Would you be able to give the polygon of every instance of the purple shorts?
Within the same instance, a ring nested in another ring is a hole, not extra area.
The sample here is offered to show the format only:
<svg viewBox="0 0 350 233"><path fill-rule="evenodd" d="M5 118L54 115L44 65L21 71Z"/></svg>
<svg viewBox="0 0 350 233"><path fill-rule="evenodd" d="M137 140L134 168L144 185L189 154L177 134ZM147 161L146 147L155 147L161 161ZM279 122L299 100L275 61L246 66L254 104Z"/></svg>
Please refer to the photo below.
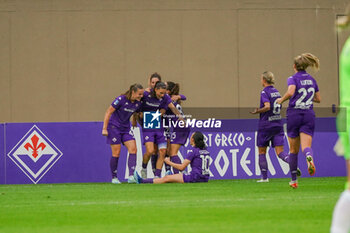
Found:
<svg viewBox="0 0 350 233"><path fill-rule="evenodd" d="M264 129L260 129L258 130L257 139L257 146L260 147L266 147L270 145L270 141L272 147L279 146L283 146L284 144L284 134L283 127L277 126L279 127L275 127Z"/></svg>
<svg viewBox="0 0 350 233"><path fill-rule="evenodd" d="M189 130L187 131L182 130L180 131L175 131L171 133L170 144L177 144L184 145L186 142L188 138L190 132Z"/></svg>
<svg viewBox="0 0 350 233"><path fill-rule="evenodd" d="M170 128L164 128L164 135L166 139L166 140L171 139L171 135Z"/></svg>
<svg viewBox="0 0 350 233"><path fill-rule="evenodd" d="M206 175L206 176L199 174L196 173L187 175L183 174L183 177L184 183L191 183L204 182L208 182L209 178L209 175Z"/></svg>
<svg viewBox="0 0 350 233"><path fill-rule="evenodd" d="M133 133L134 132L130 129L129 131L119 131L115 126L107 127L108 135L106 139L107 144L115 145L116 144L120 144L126 142L126 141L135 140Z"/></svg>
<svg viewBox="0 0 350 233"><path fill-rule="evenodd" d="M287 111L287 133L290 138L294 138L299 136L301 132L307 134L311 136L313 136L315 125L315 114L313 110L309 110L311 111Z"/></svg>
<svg viewBox="0 0 350 233"><path fill-rule="evenodd" d="M144 145L146 142L153 142L153 143L158 145L159 149L164 148L166 148L167 142L167 141L164 135L164 131L162 130L147 131L149 130L142 132L143 136L143 141ZM162 146L165 144L165 147Z"/></svg>

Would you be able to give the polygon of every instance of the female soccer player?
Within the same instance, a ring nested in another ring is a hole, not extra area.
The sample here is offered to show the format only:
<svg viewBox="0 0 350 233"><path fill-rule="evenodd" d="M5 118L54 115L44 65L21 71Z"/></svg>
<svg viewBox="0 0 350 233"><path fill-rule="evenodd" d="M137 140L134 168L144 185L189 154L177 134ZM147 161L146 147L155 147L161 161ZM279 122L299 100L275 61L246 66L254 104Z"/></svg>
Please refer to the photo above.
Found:
<svg viewBox="0 0 350 233"><path fill-rule="evenodd" d="M154 87L157 82L162 81L162 79L161 75L156 72L152 74L151 75L148 82L148 88L144 89L148 92L155 88ZM158 156L157 151L158 153L158 149L157 145L155 145L154 152L156 154L151 155L151 164L153 172L155 173ZM182 100L186 100L186 97L182 95L175 95L171 96L171 98L173 101L177 101L181 99Z"/></svg>
<svg viewBox="0 0 350 233"><path fill-rule="evenodd" d="M341 112L339 114L337 118L337 124L339 139L342 145L342 151L338 151L337 154L344 155L346 163L347 169L347 181L345 191L341 195L335 207L333 212L333 216L331 228L331 233L348 233L350 230L350 138L349 134L350 130L350 124L346 120L347 117L350 116L350 93L348 89L350 86L350 38L348 38L342 50L340 57L340 65L339 70L340 75L339 79L340 101ZM347 28L350 23L350 19L349 16L340 17L337 23L339 27ZM346 10L347 16L350 11L350 6L349 4Z"/></svg>
<svg viewBox="0 0 350 233"><path fill-rule="evenodd" d="M121 95L114 100L105 113L102 132L102 135L107 136L107 143L111 145L112 155L110 162L110 167L112 175L112 184L121 184L117 177L117 172L118 162L120 154L121 148L121 142L127 147L129 154L128 164L129 172L129 176L128 183L135 183L134 179L133 174L136 164L136 157L137 149L135 139L131 130L130 123L130 118L134 113L139 111L141 107L141 100L144 91L142 85L138 84L133 84L126 93ZM135 120L133 126L136 126Z"/></svg>
<svg viewBox="0 0 350 233"><path fill-rule="evenodd" d="M276 102L277 99L281 97L279 91L273 86L274 82L274 76L272 72L268 71L261 74L261 83L264 88L261 92L260 99L260 108L256 108L251 114L260 114L258 129L257 140L257 144L259 151L259 165L262 175L262 179L256 182L269 182L267 176L268 170L268 166L266 158L266 150L271 141L271 146L275 148L276 155L282 160L288 163L288 154L284 150L283 143L284 145L284 135L283 126L280 113L281 111L281 105Z"/></svg>
<svg viewBox="0 0 350 233"><path fill-rule="evenodd" d="M280 104L289 99L289 105L287 109L287 131L289 143L290 145L289 162L292 179L290 183L289 183L292 188L298 188L297 175L298 154L300 145L303 153L306 157L308 168L308 172L312 177L315 173L316 169L313 160L313 151L311 147L315 124L315 114L313 110L313 102L320 103L321 98L318 86L316 80L309 74L305 71L307 67L311 66L317 70L319 69L319 59L311 53L305 53L295 57L293 66L295 73L294 75L288 78L288 89L282 98L277 99L277 103Z"/></svg>
<svg viewBox="0 0 350 233"><path fill-rule="evenodd" d="M157 184L164 183L187 183L204 182L208 182L209 178L210 153L206 149L206 145L204 141L204 137L202 133L197 131L198 132L193 133L190 139L190 143L193 148L187 155L184 160L182 164L178 164L170 161L170 159L166 158L165 162L177 169L183 171L190 163L192 169L191 173L187 175L180 173L177 174L164 176L163 178L149 179L142 179L139 175L135 169L134 176L137 183L153 183Z"/></svg>
<svg viewBox="0 0 350 233"><path fill-rule="evenodd" d="M141 112L157 112L151 115L153 115L150 123L156 124L155 123L159 124L159 128L146 128L144 124L142 124L142 130L144 142L146 149L146 151L143 157L142 170L142 176L146 178L147 174L147 165L151 155L155 153L154 149L155 145L159 145L158 146L159 155L157 160L156 167L155 176L160 177L166 151L167 143L164 134L164 130L161 119L159 122L158 120L161 114L160 111L166 111L166 109L170 108L174 114L179 115L179 112L172 103L170 97L166 93L166 87L165 83L161 82L156 82L154 89L152 89L150 93L145 91L142 99L142 103ZM143 121L147 121L144 118Z"/></svg>
<svg viewBox="0 0 350 233"><path fill-rule="evenodd" d="M162 80L161 75L156 72L152 74L151 75L148 82L148 88L144 89L148 92L149 92L153 89L156 83ZM158 149L157 145L155 145L154 150L154 154L151 155L151 164L153 173L155 173L157 160L158 158L158 153L157 155Z"/></svg>
<svg viewBox="0 0 350 233"><path fill-rule="evenodd" d="M171 127L175 124L171 124L171 126L166 133L166 137L168 141L167 146L167 155L170 155L170 160L175 163L181 164L181 160L178 156L178 152L181 146L185 144L190 133L190 129L186 127L179 127L178 125L175 127ZM167 93L170 97L177 96L181 96L185 97L180 99L185 101L186 97L179 94L180 88L179 84L169 81L167 84ZM166 112L166 116L169 123L178 121L178 117L172 113L169 108ZM180 106L181 101L172 100L172 102L179 111L182 116L184 116L181 105ZM167 164L166 169L169 175L171 166ZM180 173L176 168L172 168L175 174Z"/></svg>
<svg viewBox="0 0 350 233"><path fill-rule="evenodd" d="M145 91L150 92L150 90L154 88L155 84L159 81L162 81L161 75L156 72L152 74L151 75L148 82L148 86L145 90Z"/></svg>

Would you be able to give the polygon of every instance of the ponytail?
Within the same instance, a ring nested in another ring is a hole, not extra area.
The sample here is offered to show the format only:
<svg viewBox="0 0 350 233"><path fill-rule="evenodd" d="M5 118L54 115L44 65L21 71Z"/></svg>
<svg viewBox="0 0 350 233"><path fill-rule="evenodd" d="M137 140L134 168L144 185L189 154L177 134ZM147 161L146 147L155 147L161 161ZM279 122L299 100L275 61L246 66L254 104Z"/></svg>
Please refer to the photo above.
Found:
<svg viewBox="0 0 350 233"><path fill-rule="evenodd" d="M304 53L294 58L294 64L297 70L300 71L304 71L310 66L314 68L317 72L319 70L320 64L319 59L314 55L310 53Z"/></svg>
<svg viewBox="0 0 350 233"><path fill-rule="evenodd" d="M198 149L202 149L206 148L206 144L204 140L204 136L201 132L197 131L192 135L194 136L192 136L194 141L195 147L200 148Z"/></svg>
<svg viewBox="0 0 350 233"><path fill-rule="evenodd" d="M175 83L170 81L168 82L167 83L167 90L171 92L169 94L170 96L175 95L179 95L180 89L180 87L178 83Z"/></svg>
<svg viewBox="0 0 350 233"><path fill-rule="evenodd" d="M128 100L132 100L131 99L132 92L135 92L140 89L143 89L143 86L140 84L136 84L138 83L134 84L130 86L128 91L127 91L123 94L121 95L125 95Z"/></svg>
<svg viewBox="0 0 350 233"><path fill-rule="evenodd" d="M262 76L265 81L269 84L274 84L275 82L274 75L273 73L269 71L266 71L262 73Z"/></svg>

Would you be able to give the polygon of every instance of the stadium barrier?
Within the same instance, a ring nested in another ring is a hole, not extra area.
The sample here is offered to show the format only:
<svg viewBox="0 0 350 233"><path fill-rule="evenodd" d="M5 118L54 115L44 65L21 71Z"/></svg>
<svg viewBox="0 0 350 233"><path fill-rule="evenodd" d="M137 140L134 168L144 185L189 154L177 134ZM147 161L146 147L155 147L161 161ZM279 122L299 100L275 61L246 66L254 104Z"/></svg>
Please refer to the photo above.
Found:
<svg viewBox="0 0 350 233"><path fill-rule="evenodd" d="M102 127L102 122L79 122L75 123L8 123L0 124L0 184L60 183L110 182L109 160L111 155L110 147L106 143L106 139L101 135ZM260 178L260 170L258 164L258 150L256 146L256 136L257 120L252 118L247 120L223 120L222 129L200 129L206 135L208 149L211 153L210 175L212 179L255 179ZM333 147L338 137L335 128L335 118L318 118L316 122L316 129L313 142L314 155L317 171L315 177L345 176L346 172L343 157L337 157L333 151ZM277 158L274 151L270 149L267 154L270 178L278 178L289 177L289 166ZM118 170L120 180L125 181L128 175L127 160L128 154L126 148L122 147ZM137 144L137 169L141 169L142 153L144 149L141 142L140 128L135 128L134 133ZM308 177L305 158L299 151L299 166L303 173L303 177ZM180 149L179 156L182 161L190 146L188 142ZM285 151L289 149L287 140L285 138ZM149 163L148 176L153 177Z"/></svg>

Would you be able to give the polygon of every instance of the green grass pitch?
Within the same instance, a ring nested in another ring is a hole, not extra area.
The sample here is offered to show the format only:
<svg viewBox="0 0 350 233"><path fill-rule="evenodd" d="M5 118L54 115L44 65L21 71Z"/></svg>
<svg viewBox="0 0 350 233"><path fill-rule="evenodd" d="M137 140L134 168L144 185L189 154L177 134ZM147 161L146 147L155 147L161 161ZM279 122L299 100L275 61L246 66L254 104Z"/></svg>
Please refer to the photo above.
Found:
<svg viewBox="0 0 350 233"><path fill-rule="evenodd" d="M23 233L40 232L50 233L59 232L65 233L84 232L207 232L215 233L224 232L280 232L284 233L293 232L329 232L333 208L340 194L344 189L345 177L335 177L331 178L299 178L299 188L294 190L288 186L289 179L270 179L270 183L256 183L256 180L215 180L199 184L165 184L161 185L143 184L127 184L115 185L107 183L73 184L6 185L0 185L0 232L19 232Z"/></svg>

